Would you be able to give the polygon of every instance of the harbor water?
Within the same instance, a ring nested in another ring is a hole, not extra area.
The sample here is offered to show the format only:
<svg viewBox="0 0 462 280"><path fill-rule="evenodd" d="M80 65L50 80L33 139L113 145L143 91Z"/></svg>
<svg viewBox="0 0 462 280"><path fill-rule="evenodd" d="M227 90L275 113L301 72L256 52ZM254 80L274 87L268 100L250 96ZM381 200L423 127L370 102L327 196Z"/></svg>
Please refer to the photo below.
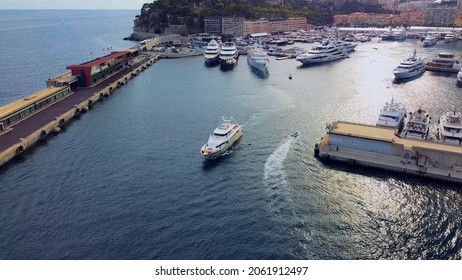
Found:
<svg viewBox="0 0 462 280"><path fill-rule="evenodd" d="M455 75L426 72L418 78L402 83L394 83L392 70L416 48L418 55L429 59L441 51L461 52L462 42L447 44L440 42L435 47L423 48L420 40L408 39L403 42L379 42L376 37L372 42L361 43L349 58L328 64L302 68L297 60L270 60L268 76L261 76L251 70L244 56L231 71L205 65L203 56L161 60L72 123L63 131L0 169L0 259L462 259L462 192L459 185L349 166L321 163L313 157L314 145L326 131L325 124L338 120L374 124L383 105L392 99L406 104L409 112L425 106L435 125L441 114L462 106L462 90ZM135 44L121 39L130 34L136 11L1 11L0 37L2 41L0 106L44 88L44 80L65 71L65 66L86 61L92 50L95 57L104 54L103 48L124 49ZM212 161L204 161L200 154L200 148L220 121L221 116L232 116L243 126L244 136L226 155ZM298 138L289 137L295 131L302 132ZM308 50L314 44L299 44Z"/></svg>

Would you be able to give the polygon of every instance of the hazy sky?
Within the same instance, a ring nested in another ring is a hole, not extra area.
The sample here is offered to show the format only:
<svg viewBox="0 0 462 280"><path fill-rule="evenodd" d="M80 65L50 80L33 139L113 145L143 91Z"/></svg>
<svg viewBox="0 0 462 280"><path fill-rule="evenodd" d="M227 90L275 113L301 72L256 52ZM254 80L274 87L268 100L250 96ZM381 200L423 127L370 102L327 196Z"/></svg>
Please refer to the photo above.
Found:
<svg viewBox="0 0 462 280"><path fill-rule="evenodd" d="M0 0L0 9L136 9L138 10L142 7L143 3L149 3L153 0Z"/></svg>

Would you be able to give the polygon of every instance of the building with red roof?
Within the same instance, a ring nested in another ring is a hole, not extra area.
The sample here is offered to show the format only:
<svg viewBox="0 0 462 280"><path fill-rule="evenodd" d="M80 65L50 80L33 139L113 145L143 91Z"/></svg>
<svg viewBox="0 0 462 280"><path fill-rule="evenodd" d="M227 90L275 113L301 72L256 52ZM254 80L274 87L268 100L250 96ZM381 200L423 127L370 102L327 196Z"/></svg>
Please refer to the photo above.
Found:
<svg viewBox="0 0 462 280"><path fill-rule="evenodd" d="M126 67L131 57L132 52L128 51L115 51L105 56L97 58L91 61L76 65L70 65L65 68L71 70L71 74L77 78L78 80L79 87L88 87L93 85L120 71Z"/></svg>

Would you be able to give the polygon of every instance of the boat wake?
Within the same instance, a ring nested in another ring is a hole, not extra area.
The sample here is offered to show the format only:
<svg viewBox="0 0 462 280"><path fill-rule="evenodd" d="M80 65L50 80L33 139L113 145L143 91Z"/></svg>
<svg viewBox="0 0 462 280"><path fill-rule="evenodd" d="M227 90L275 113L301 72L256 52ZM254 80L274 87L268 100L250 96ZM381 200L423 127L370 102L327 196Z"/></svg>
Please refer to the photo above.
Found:
<svg viewBox="0 0 462 280"><path fill-rule="evenodd" d="M287 188L288 184L286 179L286 175L284 167L284 162L290 150L290 148L295 139L296 138L290 137L287 141L280 146L270 155L266 161L264 169L264 179L265 183L268 187L269 193L274 204L280 204L278 203L286 204L289 199L287 192ZM283 205L273 205L278 209L282 210Z"/></svg>
<svg viewBox="0 0 462 280"><path fill-rule="evenodd" d="M241 127L244 129L249 127L253 127L259 123L260 121L261 123L263 113L261 111L260 113L256 113L251 115L250 117L245 123L241 124Z"/></svg>

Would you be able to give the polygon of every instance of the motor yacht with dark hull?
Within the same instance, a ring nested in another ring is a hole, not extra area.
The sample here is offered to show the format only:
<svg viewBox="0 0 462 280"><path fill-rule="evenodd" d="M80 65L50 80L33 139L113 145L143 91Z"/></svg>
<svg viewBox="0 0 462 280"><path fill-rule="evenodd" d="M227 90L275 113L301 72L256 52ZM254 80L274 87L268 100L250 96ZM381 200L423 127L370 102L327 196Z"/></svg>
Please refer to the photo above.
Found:
<svg viewBox="0 0 462 280"><path fill-rule="evenodd" d="M239 56L236 45L232 42L226 42L221 48L219 58L221 67L233 67L237 64L237 60Z"/></svg>

